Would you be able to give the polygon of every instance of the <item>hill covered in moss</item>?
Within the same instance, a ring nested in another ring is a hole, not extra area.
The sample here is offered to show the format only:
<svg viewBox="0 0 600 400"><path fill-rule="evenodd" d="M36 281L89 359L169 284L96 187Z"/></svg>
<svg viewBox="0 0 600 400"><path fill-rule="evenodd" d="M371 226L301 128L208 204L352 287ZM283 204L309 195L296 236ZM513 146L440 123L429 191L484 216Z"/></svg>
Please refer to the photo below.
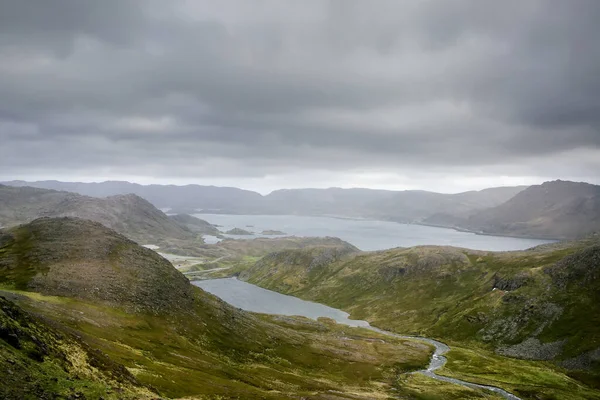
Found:
<svg viewBox="0 0 600 400"><path fill-rule="evenodd" d="M322 249L287 250L268 255L240 274L240 278L263 287L346 310L353 318L364 319L381 328L398 332L428 336L463 344L468 343L495 351L499 355L522 359L550 361L583 382L598 382L600 374L600 239L595 235L585 240L546 245L524 251L512 252L486 252L450 247L424 246L367 253L355 253L320 263Z"/></svg>
<svg viewBox="0 0 600 400"><path fill-rule="evenodd" d="M74 218L43 218L26 225L2 231L0 238L0 298L0 365L10 371L11 377L0 382L0 392L7 398L148 398L243 399L377 399L390 393L401 374L423 368L428 364L432 349L424 343L386 337L375 332L342 326L326 320L314 321L301 318L265 316L244 312L193 286L165 259L98 223ZM420 390L435 392L435 381L419 378ZM453 393L479 396L479 391L453 387ZM410 392L415 381L411 380L401 389Z"/></svg>

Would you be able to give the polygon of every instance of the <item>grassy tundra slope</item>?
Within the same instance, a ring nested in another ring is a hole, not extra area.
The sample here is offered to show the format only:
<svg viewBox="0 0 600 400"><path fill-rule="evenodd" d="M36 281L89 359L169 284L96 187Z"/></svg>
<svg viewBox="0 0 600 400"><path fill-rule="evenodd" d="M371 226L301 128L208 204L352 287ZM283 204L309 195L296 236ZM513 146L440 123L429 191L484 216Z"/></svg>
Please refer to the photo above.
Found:
<svg viewBox="0 0 600 400"><path fill-rule="evenodd" d="M236 309L192 285L163 258L97 223L73 218L43 218L26 225L0 232L0 367L11 375L0 383L0 398L150 398L155 397L213 399L378 399L387 397L394 387L397 393L418 393L417 398L437 398L438 383L423 377L399 379L403 373L427 366L432 348L422 343L385 337L373 332L336 325L330 321L256 315ZM484 398L483 393L450 385L447 392L456 398Z"/></svg>
<svg viewBox="0 0 600 400"><path fill-rule="evenodd" d="M465 356L464 346L481 349L493 366L500 366L507 359L498 355L542 361L580 381L600 388L600 244L598 236L582 241L541 246L527 251L496 253L446 247L426 246L367 253L348 254L325 263L316 263L324 249L287 250L266 256L241 274L240 278L263 287L341 308L351 313L354 318L365 319L384 329L439 338L456 345L457 350L450 354L448 368L462 366L451 361ZM533 377L529 384L534 384L539 377ZM495 380L482 380L493 385Z"/></svg>

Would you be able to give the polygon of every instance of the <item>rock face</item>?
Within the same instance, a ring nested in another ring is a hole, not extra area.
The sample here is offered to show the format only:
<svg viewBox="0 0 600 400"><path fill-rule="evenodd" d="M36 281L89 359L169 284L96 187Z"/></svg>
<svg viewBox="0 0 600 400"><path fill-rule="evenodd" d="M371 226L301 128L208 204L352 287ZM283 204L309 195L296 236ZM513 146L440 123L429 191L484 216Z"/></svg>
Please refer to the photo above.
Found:
<svg viewBox="0 0 600 400"><path fill-rule="evenodd" d="M562 351L562 349L566 342L566 340L547 343L541 343L539 339L535 338L529 338L524 341L516 345L508 346L502 346L497 349L497 353L511 357L535 360L551 360L559 356Z"/></svg>
<svg viewBox="0 0 600 400"><path fill-rule="evenodd" d="M175 310L185 310L191 307L193 301L192 288L187 279L162 257L98 223L87 220L66 217L62 218L42 218L21 226L0 233L0 282L12 285L21 290L35 291L43 294L70 297L93 301L98 301L125 308L130 311L159 314Z"/></svg>
<svg viewBox="0 0 600 400"><path fill-rule="evenodd" d="M57 217L64 216L81 218L96 221L142 244L151 244L164 239L177 239L181 240L194 238L194 234L170 219L163 213L147 201L138 196L132 194L114 196L102 199L79 195L72 193L26 187L12 187L0 185L0 226L12 226L28 222L41 217Z"/></svg>

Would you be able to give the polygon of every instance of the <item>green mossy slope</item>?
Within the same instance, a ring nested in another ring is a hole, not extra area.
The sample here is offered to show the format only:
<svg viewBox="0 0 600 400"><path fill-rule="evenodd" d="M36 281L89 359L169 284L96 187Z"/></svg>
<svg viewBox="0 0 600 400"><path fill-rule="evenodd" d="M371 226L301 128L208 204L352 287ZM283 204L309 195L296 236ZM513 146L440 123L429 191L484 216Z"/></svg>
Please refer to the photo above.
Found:
<svg viewBox="0 0 600 400"><path fill-rule="evenodd" d="M97 223L73 218L46 218L0 233L0 285L9 311L0 323L1 366L13 365L14 380L0 383L0 392L13 399L30 392L41 398L95 398L159 396L171 398L226 399L348 399L377 399L386 397L402 374L422 368L428 364L432 348L421 343L385 337L374 332L340 326L328 321L262 316L244 312L193 286L168 261ZM15 345L15 331L20 345Z"/></svg>
<svg viewBox="0 0 600 400"><path fill-rule="evenodd" d="M598 236L581 241L541 246L527 251L496 253L446 247L426 246L359 254L310 268L316 250L290 250L268 255L240 274L240 278L263 287L346 310L355 318L364 319L383 329L432 337L460 344L468 343L510 357L554 362L554 367L586 384L597 387L600 380L600 247Z"/></svg>

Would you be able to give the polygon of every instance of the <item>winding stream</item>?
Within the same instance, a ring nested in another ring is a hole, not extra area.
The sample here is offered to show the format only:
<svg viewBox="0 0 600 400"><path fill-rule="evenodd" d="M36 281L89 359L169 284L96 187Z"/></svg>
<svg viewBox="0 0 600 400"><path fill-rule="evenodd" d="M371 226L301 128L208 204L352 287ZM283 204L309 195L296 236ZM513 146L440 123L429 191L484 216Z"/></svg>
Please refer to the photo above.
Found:
<svg viewBox="0 0 600 400"><path fill-rule="evenodd" d="M366 321L349 319L349 313L327 306L271 291L239 280L235 278L225 278L191 282L195 285L215 295L233 306L249 311L269 314L292 315L304 316L313 319L321 317L328 317L339 323L355 327L363 327L382 334L402 339L411 339L427 343L434 346L435 350L427 369L416 372L437 380L460 385L473 389L481 389L493 392L509 400L521 400L520 398L498 387L478 384L440 375L435 372L444 366L447 360L443 355L450 350L449 346L441 342L428 338L396 334L373 327Z"/></svg>
<svg viewBox="0 0 600 400"><path fill-rule="evenodd" d="M460 385L474 389L482 389L494 392L509 400L521 400L520 398L498 387L478 384L436 374L435 371L441 368L446 364L447 360L443 355L450 350L449 346L441 342L428 338L395 334L391 332L382 330L371 326L368 326L367 328L382 334L403 339L410 339L428 343L434 346L435 350L427 369L418 371L417 372L437 380Z"/></svg>

